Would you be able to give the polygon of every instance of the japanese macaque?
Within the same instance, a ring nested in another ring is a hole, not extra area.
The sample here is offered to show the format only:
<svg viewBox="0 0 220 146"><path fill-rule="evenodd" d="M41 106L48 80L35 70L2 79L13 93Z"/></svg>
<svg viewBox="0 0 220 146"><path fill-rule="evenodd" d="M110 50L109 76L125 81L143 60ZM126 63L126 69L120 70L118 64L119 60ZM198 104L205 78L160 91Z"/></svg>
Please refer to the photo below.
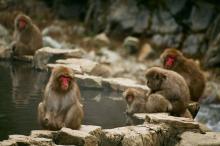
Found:
<svg viewBox="0 0 220 146"><path fill-rule="evenodd" d="M56 67L52 70L52 74L46 86L46 88L44 94L43 101L39 104L38 109L38 118L40 123L44 129L54 130L58 130L62 128L63 127L65 127L73 129L79 129L84 115L81 103L80 102L81 97L79 88L78 87L74 78L74 72L70 69L65 67L59 66L61 67Z"/></svg>
<svg viewBox="0 0 220 146"><path fill-rule="evenodd" d="M190 96L189 89L183 77L177 73L173 71L157 67L152 67L146 71L145 77L147 78L147 84L148 86L151 90L151 94L153 93L162 95L164 97L169 101L171 102L172 106L171 115L175 116L179 116L183 117L192 118L191 114L190 113L187 108L188 104L190 100Z"/></svg>
<svg viewBox="0 0 220 146"><path fill-rule="evenodd" d="M166 112L170 112L172 109L172 105L166 98L161 95L157 94L151 94L149 95L144 92L144 91L132 88L128 88L123 94L124 97L127 103L127 108L126 113L131 115L135 113L153 113Z"/></svg>
<svg viewBox="0 0 220 146"><path fill-rule="evenodd" d="M190 99L193 101L199 101L199 100L201 97L205 88L205 77L198 65L192 60L185 57L183 55L181 52L175 49L167 49L161 54L160 58L164 68L172 70L178 73L183 76L189 88L190 92Z"/></svg>
<svg viewBox="0 0 220 146"><path fill-rule="evenodd" d="M38 49L42 48L43 44L42 37L42 35L38 27L32 22L31 18L23 14L19 14L15 19L14 25L15 29L13 37L14 41L13 40L12 47L13 53L15 56L30 55L34 55L35 51Z"/></svg>

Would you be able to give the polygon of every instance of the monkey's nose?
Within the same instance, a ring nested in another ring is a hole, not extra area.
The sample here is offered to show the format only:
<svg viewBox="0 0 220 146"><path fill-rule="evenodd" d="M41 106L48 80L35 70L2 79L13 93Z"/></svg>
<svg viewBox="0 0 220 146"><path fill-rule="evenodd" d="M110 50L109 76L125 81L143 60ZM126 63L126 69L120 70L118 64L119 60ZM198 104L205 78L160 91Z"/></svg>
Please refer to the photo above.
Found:
<svg viewBox="0 0 220 146"><path fill-rule="evenodd" d="M48 118L44 118L44 122L47 126L49 123L49 119Z"/></svg>

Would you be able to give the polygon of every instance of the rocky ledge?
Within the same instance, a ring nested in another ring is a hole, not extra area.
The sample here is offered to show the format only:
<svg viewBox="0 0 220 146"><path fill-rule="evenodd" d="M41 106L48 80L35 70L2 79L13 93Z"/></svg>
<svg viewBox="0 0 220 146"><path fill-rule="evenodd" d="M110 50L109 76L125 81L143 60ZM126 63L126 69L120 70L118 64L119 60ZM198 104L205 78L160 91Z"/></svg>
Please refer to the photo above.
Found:
<svg viewBox="0 0 220 146"><path fill-rule="evenodd" d="M198 123L190 119L179 117L175 117L162 113L156 114L135 114L134 117L140 120L143 120L142 124L134 126L129 126L121 127L110 129L103 129L99 126L86 125L82 125L79 130L74 130L67 128L62 128L61 130L57 131L37 130L33 130L29 136L21 135L10 135L8 140L0 141L0 146L21 146L26 145L39 146L37 145L44 146L69 145L83 146L119 146L117 145L126 146L159 146L163 145L170 146L183 146L190 145L197 146L202 145L211 146L216 145L220 145L220 133L212 132L205 129Z"/></svg>

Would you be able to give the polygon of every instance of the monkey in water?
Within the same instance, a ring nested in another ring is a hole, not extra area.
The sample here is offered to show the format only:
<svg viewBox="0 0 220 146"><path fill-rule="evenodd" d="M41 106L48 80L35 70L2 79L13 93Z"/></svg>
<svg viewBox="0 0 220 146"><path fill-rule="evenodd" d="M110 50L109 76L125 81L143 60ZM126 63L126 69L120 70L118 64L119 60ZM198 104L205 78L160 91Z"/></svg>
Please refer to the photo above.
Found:
<svg viewBox="0 0 220 146"><path fill-rule="evenodd" d="M163 68L167 69L172 70L180 74L185 80L189 88L190 92L190 99L193 101L198 102L201 97L203 93L205 88L205 84L206 80L204 75L202 71L196 63L191 59L186 58L181 52L175 49L172 48L168 48L170 49L166 49L161 55L160 58L162 65L163 63Z"/></svg>
<svg viewBox="0 0 220 146"><path fill-rule="evenodd" d="M14 24L15 30L14 30L12 47L13 55L17 56L30 55L34 55L36 50L37 50L43 47L43 44L42 35L38 27L32 22L31 18L26 15L22 14L19 14L15 19Z"/></svg>
<svg viewBox="0 0 220 146"><path fill-rule="evenodd" d="M192 118L192 116L188 110L187 107L190 100L190 96L189 89L183 77L177 73L173 71L164 69L159 67L152 67L146 71L145 76L147 80L147 86L151 89L151 93L159 94L166 98L172 105L171 115L176 116L191 118Z"/></svg>
<svg viewBox="0 0 220 146"><path fill-rule="evenodd" d="M129 88L124 91L123 95L127 104L126 114L131 115L135 113L153 113L166 112L170 112L172 109L172 105L166 98L161 95L157 94L151 94L149 95L144 92L144 91L133 88Z"/></svg>
<svg viewBox="0 0 220 146"><path fill-rule="evenodd" d="M69 68L68 68L60 66L59 67L55 67L52 71L49 81L46 86L44 94L43 100L38 106L38 119L40 123L44 129L54 130L58 130L62 128L63 127L65 127L73 129L79 129L84 116L84 114L82 106L80 102L81 98L80 91L74 77L74 71Z"/></svg>

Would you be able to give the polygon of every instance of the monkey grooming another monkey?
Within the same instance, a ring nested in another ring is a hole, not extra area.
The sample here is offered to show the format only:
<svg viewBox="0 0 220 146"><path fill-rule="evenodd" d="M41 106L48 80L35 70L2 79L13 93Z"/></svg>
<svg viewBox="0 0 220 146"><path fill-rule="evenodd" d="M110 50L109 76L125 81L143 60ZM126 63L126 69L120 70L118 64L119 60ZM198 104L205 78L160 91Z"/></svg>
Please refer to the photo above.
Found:
<svg viewBox="0 0 220 146"><path fill-rule="evenodd" d="M192 60L185 57L184 58L183 54L179 51L175 49L171 48L170 49L166 49L161 55L160 57L161 63L162 63L164 68L167 69L172 70L182 75L186 82L189 88L191 97L191 100L194 101L198 102L202 95L204 91L205 87L205 77L198 65Z"/></svg>
<svg viewBox="0 0 220 146"><path fill-rule="evenodd" d="M123 95L127 103L127 108L126 113L131 115L135 113L153 113L166 112L170 112L172 109L172 105L166 98L161 95L157 94L152 94L148 96L144 91L133 88L129 88L124 91Z"/></svg>
<svg viewBox="0 0 220 146"><path fill-rule="evenodd" d="M147 84L149 88L150 88L152 93L159 94L166 98L168 100L169 100L172 105L171 115L175 116L179 116L183 117L192 118L191 114L190 113L187 108L188 102L189 104L190 98L189 89L183 77L177 73L173 71L157 67L152 67L146 71L145 77L147 78Z"/></svg>
<svg viewBox="0 0 220 146"><path fill-rule="evenodd" d="M26 15L22 14L19 14L15 19L14 26L15 28L13 36L14 41L13 41L12 45L13 55L17 56L28 55L34 55L35 51L38 49L42 48L43 44L42 35L38 27L32 22L31 18Z"/></svg>
<svg viewBox="0 0 220 146"><path fill-rule="evenodd" d="M52 71L49 81L46 86L44 94L43 100L38 106L38 119L40 123L44 129L54 130L58 130L62 128L63 127L65 127L73 129L79 129L84 115L81 103L80 102L81 97L79 88L74 78L74 72L70 69L65 67L59 66L61 67L55 67Z"/></svg>

